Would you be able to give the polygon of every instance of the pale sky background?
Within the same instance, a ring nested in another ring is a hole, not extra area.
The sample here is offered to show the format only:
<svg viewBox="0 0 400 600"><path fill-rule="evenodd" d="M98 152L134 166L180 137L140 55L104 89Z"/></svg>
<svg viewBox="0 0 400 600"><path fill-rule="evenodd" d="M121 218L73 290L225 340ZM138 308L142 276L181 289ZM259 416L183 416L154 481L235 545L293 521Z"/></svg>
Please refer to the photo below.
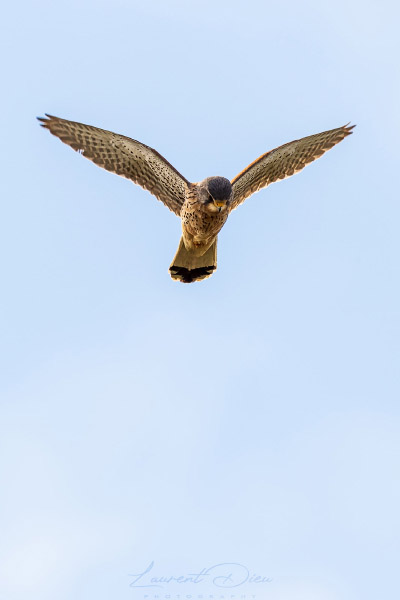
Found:
<svg viewBox="0 0 400 600"><path fill-rule="evenodd" d="M399 597L400 520L399 351L399 124L399 11L397 2L294 2L229 2L45 1L9 3L2 9L1 280L1 477L0 600L141 600L148 591L130 588L131 579L154 561L154 575L179 576L221 563L237 562L272 582L237 589L260 600L373 600ZM262 153L280 144L353 121L355 133L298 175L258 193L232 214L219 239L219 266L215 275L201 284L184 285L171 281L167 271L180 237L180 221L148 192L93 165L39 127L34 118L46 112L123 133L155 148L192 182L214 174L231 178ZM200 595L199 587L170 585L159 596ZM208 583L201 593L217 593Z"/></svg>

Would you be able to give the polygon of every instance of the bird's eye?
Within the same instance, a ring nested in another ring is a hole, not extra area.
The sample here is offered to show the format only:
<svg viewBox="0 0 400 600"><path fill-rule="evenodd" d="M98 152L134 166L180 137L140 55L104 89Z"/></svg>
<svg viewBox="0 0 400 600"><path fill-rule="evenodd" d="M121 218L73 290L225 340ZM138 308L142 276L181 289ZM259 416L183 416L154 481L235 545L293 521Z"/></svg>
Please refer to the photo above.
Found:
<svg viewBox="0 0 400 600"><path fill-rule="evenodd" d="M210 193L209 195L208 193L208 200L209 202L213 202L213 198Z"/></svg>

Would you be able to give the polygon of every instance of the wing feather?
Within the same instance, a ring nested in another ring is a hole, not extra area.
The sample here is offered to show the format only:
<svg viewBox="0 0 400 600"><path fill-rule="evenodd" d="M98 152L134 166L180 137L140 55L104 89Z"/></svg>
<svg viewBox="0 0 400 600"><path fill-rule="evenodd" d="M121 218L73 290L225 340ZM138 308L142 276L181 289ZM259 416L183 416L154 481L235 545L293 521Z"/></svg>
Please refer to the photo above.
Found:
<svg viewBox="0 0 400 600"><path fill-rule="evenodd" d="M341 127L289 142L262 155L248 166L231 181L234 193L234 197L231 207L231 211L239 205L249 196L272 183L290 176L300 171L308 164L320 157L328 150L352 133L353 126L346 125Z"/></svg>
<svg viewBox="0 0 400 600"><path fill-rule="evenodd" d="M46 118L38 118L42 126L46 128L54 135L100 167L129 179L146 189L164 203L168 208L179 216L183 204L185 200L185 192L189 183L164 157L155 150L137 141L125 136L84 124L63 119L46 114Z"/></svg>

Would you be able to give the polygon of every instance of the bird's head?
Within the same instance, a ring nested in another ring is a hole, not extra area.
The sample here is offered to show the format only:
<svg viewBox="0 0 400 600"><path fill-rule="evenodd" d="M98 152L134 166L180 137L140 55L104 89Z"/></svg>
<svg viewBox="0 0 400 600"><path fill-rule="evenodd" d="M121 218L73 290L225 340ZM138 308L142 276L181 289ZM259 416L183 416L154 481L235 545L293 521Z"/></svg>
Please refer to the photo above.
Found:
<svg viewBox="0 0 400 600"><path fill-rule="evenodd" d="M202 201L209 208L211 212L220 212L227 209L233 197L233 190L230 181L224 177L214 176L215 177L210 177L201 182L200 187Z"/></svg>

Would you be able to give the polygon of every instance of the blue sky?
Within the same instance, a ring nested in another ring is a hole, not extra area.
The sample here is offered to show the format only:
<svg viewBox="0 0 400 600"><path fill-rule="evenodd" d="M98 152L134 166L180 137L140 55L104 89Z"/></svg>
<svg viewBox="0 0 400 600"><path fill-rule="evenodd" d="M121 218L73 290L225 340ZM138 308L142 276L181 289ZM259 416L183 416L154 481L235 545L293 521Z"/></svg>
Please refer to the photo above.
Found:
<svg viewBox="0 0 400 600"><path fill-rule="evenodd" d="M240 568L273 579L267 583L244 583L233 591L260 600L373 600L397 596L400 527L399 439L399 203L397 187L399 126L398 7L394 2L204 2L63 1L26 3L5 6L2 21L2 201L1 422L2 534L0 544L0 600L141 599L154 599L154 588L131 588L132 580L154 561L153 576L177 576L209 569L202 584L171 582L156 590L160 598L218 593L231 598L233 589L217 589L210 573L239 575ZM285 142L348 123L358 124L354 134L298 175L259 192L231 215L219 238L218 271L208 281L186 286L172 281L167 271L180 237L180 221L143 189L92 165L39 127L34 117L45 112L123 133L155 148L192 182L214 174L231 178L262 153Z"/></svg>

